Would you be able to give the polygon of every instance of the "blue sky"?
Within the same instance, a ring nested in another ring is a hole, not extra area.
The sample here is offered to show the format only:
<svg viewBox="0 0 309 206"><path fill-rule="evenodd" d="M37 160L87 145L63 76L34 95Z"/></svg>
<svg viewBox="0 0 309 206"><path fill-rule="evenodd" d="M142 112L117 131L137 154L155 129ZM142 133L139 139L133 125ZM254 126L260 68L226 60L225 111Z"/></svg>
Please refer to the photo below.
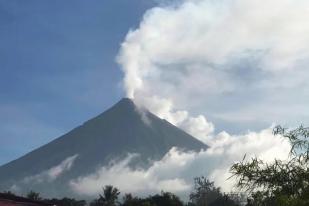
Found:
<svg viewBox="0 0 309 206"><path fill-rule="evenodd" d="M0 0L0 73L0 164L10 161L53 139L103 111L120 99L124 95L121 85L122 73L115 61L120 45L129 29L137 26L145 10L152 6L153 2L146 0L117 0L109 1L93 0L89 1L79 0L56 0L52 1L30 0L25 1L11 0Z"/></svg>

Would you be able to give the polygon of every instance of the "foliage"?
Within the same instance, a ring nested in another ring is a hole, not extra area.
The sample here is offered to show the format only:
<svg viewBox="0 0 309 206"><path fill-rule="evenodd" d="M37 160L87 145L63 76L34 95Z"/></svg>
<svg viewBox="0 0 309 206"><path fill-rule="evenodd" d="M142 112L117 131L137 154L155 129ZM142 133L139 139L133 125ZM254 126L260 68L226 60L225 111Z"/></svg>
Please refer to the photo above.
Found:
<svg viewBox="0 0 309 206"><path fill-rule="evenodd" d="M160 196L159 194L150 197L147 199L155 205L161 205L178 206L182 206L183 204L181 200L175 195L169 192L161 192Z"/></svg>
<svg viewBox="0 0 309 206"><path fill-rule="evenodd" d="M13 192L9 191L3 191L2 194L8 197L15 197L16 196Z"/></svg>
<svg viewBox="0 0 309 206"><path fill-rule="evenodd" d="M54 205L61 206L84 206L86 205L86 201L84 200L77 200L70 198L57 199L53 198L55 199L47 200L45 201Z"/></svg>
<svg viewBox="0 0 309 206"><path fill-rule="evenodd" d="M190 195L190 201L189 205L200 206L219 206L223 205L228 206L235 206L237 205L228 195L221 193L220 188L214 186L214 182L210 182L207 178L203 177L198 177L194 179L194 190Z"/></svg>
<svg viewBox="0 0 309 206"><path fill-rule="evenodd" d="M171 193L167 192L161 192L161 194L157 194L153 196L150 196L146 198L142 198L134 197L130 194L126 194L124 197L122 206L158 206L162 205L171 206L182 206L184 205L182 201L175 195Z"/></svg>
<svg viewBox="0 0 309 206"><path fill-rule="evenodd" d="M40 194L31 190L26 196L28 198L35 201L38 201L42 199L40 196Z"/></svg>
<svg viewBox="0 0 309 206"><path fill-rule="evenodd" d="M276 206L274 205L282 206L287 205L291 206L295 205L299 206L304 205L309 205L309 150L309 128L301 126L292 130L288 130L278 125L274 130L274 135L280 135L289 140L291 144L290 158L286 161L276 160L272 163L267 163L257 158L252 158L250 162L245 161L245 157L241 162L234 164L231 168L231 172L237 179L237 187L243 189L252 194L248 201L248 205L252 206L269 205Z"/></svg>
<svg viewBox="0 0 309 206"><path fill-rule="evenodd" d="M119 204L118 201L118 197L120 193L118 189L110 185L108 185L103 188L103 194L101 194L99 195L99 199L95 200L89 204L92 206L115 206Z"/></svg>
<svg viewBox="0 0 309 206"><path fill-rule="evenodd" d="M144 198L137 197L130 194L125 194L123 197L122 203L118 202L118 198L120 194L119 190L111 185L108 185L103 188L103 193L99 195L99 198L94 200L90 202L90 206L145 206L184 206L185 204L181 201L179 197L172 193L163 191L159 194L152 195ZM213 182L208 181L205 177L200 177L195 179L195 191L190 194L190 199L195 201L187 204L187 206L226 206L236 206L230 195L222 194L220 191L220 189L215 187ZM34 200L40 200L43 202L48 203L52 205L63 206L84 206L88 203L84 200L76 200L71 198L55 199L57 198L49 199L44 199L40 197L39 193L33 192L35 191L30 191L27 195L28 198ZM17 197L11 191L6 193L2 193L3 195ZM205 200L204 202L201 200Z"/></svg>
<svg viewBox="0 0 309 206"><path fill-rule="evenodd" d="M123 198L123 202L122 206L137 206L142 205L141 203L141 199L140 199L137 197L133 197L132 194L125 194Z"/></svg>

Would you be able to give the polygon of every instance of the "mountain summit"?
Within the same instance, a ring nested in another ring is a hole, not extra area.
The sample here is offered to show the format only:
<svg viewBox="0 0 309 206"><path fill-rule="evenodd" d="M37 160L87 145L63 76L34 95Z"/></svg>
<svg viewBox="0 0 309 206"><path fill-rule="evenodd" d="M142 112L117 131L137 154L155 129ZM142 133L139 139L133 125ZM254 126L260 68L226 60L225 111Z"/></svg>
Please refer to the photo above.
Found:
<svg viewBox="0 0 309 206"><path fill-rule="evenodd" d="M201 142L165 120L161 119L150 112L146 110L141 111L134 103L131 99L125 98L103 113L51 142L11 162L0 167L0 190L7 190L14 189L24 191L34 190L51 195L58 196L63 195L63 191L67 191L67 185L70 180L76 178L93 173L101 166L106 166L112 160L119 160L125 158L128 154L133 153L139 154L139 159L131 166L147 167L150 160L160 160L173 146L181 149L198 151L208 147ZM48 182L48 184L41 184L44 182Z"/></svg>

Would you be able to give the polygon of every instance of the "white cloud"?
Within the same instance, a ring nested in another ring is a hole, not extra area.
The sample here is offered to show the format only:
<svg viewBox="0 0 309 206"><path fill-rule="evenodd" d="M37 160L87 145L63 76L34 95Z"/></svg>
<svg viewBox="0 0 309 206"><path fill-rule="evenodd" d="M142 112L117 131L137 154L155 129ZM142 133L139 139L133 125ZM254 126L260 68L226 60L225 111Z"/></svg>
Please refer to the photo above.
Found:
<svg viewBox="0 0 309 206"><path fill-rule="evenodd" d="M102 167L95 173L85 177L81 177L77 179L70 182L72 189L76 192L80 194L91 195L96 195L101 192L102 186L107 185L112 185L120 188L123 193L127 192L131 192L145 195L154 192L160 192L161 190L176 191L183 191L188 190L188 185L181 179L174 177L163 177L156 171L157 165L162 163L157 162L151 167L147 170L140 169L134 170L129 167L129 164L136 155L131 154L126 158L118 163L111 166ZM164 162L167 160L163 159L162 161Z"/></svg>
<svg viewBox="0 0 309 206"><path fill-rule="evenodd" d="M35 175L27 177L24 178L22 182L27 184L28 183L35 183L52 182L62 175L65 172L69 171L73 165L78 155L77 154L72 156L71 156L62 161L59 165L54 166L47 170Z"/></svg>
<svg viewBox="0 0 309 206"><path fill-rule="evenodd" d="M209 136L214 130L214 126L212 123L208 122L206 118L202 115L198 115L200 116L193 118L191 117L181 125L182 128L195 137L208 144L210 144L210 139L209 141L210 136Z"/></svg>
<svg viewBox="0 0 309 206"><path fill-rule="evenodd" d="M80 194L89 195L96 195L101 192L102 186L110 184L119 188L124 193L131 192L140 195L146 195L159 192L162 190L168 191L187 196L189 191L192 189L193 178L197 176L206 175L225 191L230 191L233 186L233 180L226 181L230 177L229 168L234 162L242 159L244 154L249 158L255 156L263 159L267 162L273 161L275 157L279 159L287 159L290 148L289 141L278 136L274 137L272 134L272 129L267 129L258 133L250 132L244 135L236 136L231 136L224 132L217 135L209 150L197 152L183 152L173 148L160 160L155 162L147 169L132 169L128 166L130 162L137 155L131 155L116 164L106 166L101 168L93 174L73 180L70 183L72 189Z"/></svg>
<svg viewBox="0 0 309 206"><path fill-rule="evenodd" d="M150 97L136 97L134 100L136 104L142 108L146 106L146 108L155 114L159 117L166 120L175 125L182 128L195 137L201 141L207 143L208 135L212 134L214 130L214 125L210 122L208 122L206 118L202 115L198 115L197 117L191 117L188 115L188 111L182 110L175 110L173 107L174 105L171 99L160 98L156 96L152 96ZM145 118L142 113L142 118L145 119ZM146 123L150 123L147 120Z"/></svg>
<svg viewBox="0 0 309 206"><path fill-rule="evenodd" d="M309 57L308 41L309 26L306 21L309 17L309 2L304 0L297 1L291 0L254 0L250 1L242 0L221 0L217 1L206 0L164 1L165 3L146 12L143 19L138 28L129 32L121 47L118 58L121 67L125 74L124 85L128 96L143 104L156 114L181 127L185 121L190 121L193 110L195 119L201 114L207 114L208 119L217 118L224 123L234 113L238 114L238 124L245 123L249 117L252 127L261 123L268 126L274 122L294 123L298 121L297 117L302 116L301 120L309 121L308 108L305 113L302 108L308 105L309 84L306 78L309 74L306 68ZM295 117L289 118L291 105L295 110ZM210 128L212 124L205 124L205 129ZM177 6L170 6L171 2L177 2ZM266 109L269 115L263 115Z"/></svg>

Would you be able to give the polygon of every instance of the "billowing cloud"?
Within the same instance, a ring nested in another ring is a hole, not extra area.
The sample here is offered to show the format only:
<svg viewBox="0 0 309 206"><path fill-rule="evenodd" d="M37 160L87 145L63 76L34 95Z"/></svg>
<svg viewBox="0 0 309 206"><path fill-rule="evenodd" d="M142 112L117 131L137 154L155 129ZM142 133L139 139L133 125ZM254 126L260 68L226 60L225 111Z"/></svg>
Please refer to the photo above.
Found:
<svg viewBox="0 0 309 206"><path fill-rule="evenodd" d="M154 113L159 117L166 120L175 125L180 127L185 130L189 133L203 142L208 143L207 138L213 133L214 129L214 125L206 119L205 115L199 115L196 117L190 117L188 111L184 110L175 110L173 102L171 99L160 98L156 96L150 97L144 97L140 98L138 97L134 99L135 103L141 107L144 107Z"/></svg>
<svg viewBox="0 0 309 206"><path fill-rule="evenodd" d="M55 180L59 177L65 172L69 171L73 165L78 155L77 154L72 156L71 156L62 161L59 165L54 166L49 169L38 174L32 176L26 177L23 179L22 183L36 183L51 182Z"/></svg>
<svg viewBox="0 0 309 206"><path fill-rule="evenodd" d="M160 1L165 3L146 12L138 28L130 31L122 45L117 59L125 75L123 83L128 97L134 98L136 102L140 102L160 116L183 128L188 128L189 117L198 118L202 115L207 114L208 119L213 119L222 124L227 122L232 130L235 125L245 125L242 129L262 128L258 125L268 126L274 122L280 122L292 124L309 121L309 110L305 108L308 103L309 84L306 77L309 75L307 67L309 58L308 41L309 25L307 25L309 2L304 0L297 1L287 0L248 1L244 0L221 0L217 1L205 0L189 0L185 1ZM203 123L206 131L212 125ZM288 110L293 107L293 114Z"/></svg>
<svg viewBox="0 0 309 206"><path fill-rule="evenodd" d="M176 7L169 6L153 8L146 13L138 29L129 32L122 46L119 57L119 61L126 75L124 81L128 96L133 97L140 90L144 90L152 80L156 80L160 77L168 78L168 74L180 79L186 75L194 76L194 82L186 86L193 87L205 79L198 78L193 70L199 71L210 69L221 70L228 69L232 70L231 64L240 61L254 61L259 64L257 68L250 66L246 70L255 69L270 71L289 69L301 69L299 63L308 59L309 51L306 45L309 39L307 34L309 30L306 20L309 16L308 11L309 2L301 0L297 2L290 0L271 0L263 4L257 0L248 2L244 0L229 1L225 0L219 1L199 0L201 1L187 1ZM215 80L204 86L212 87L219 83ZM184 75L180 75L182 71Z"/></svg>
<svg viewBox="0 0 309 206"><path fill-rule="evenodd" d="M177 150L177 148L173 148L160 160L154 162L148 169L131 169L129 166L130 161L136 157L136 155L130 155L126 158L118 163L102 167L94 173L71 181L70 185L73 190L80 194L93 196L101 192L102 186L110 184L119 188L124 193L131 192L140 195L146 195L159 192L162 190L166 191L170 191L180 195L186 195L182 197L187 197L188 193L192 188L193 178L197 176L206 175L225 191L231 191L233 188L233 180L226 180L230 177L229 168L236 161L243 158L244 153L249 158L255 156L263 159L267 162L273 161L275 157L279 159L287 159L290 148L289 141L278 136L274 137L272 134L272 129L267 129L258 133L250 132L245 135L235 136L231 136L224 132L217 135L210 149L198 152L185 152Z"/></svg>
<svg viewBox="0 0 309 206"><path fill-rule="evenodd" d="M129 163L137 156L137 154L133 155L131 154L126 158L118 163L111 166L106 166L101 168L95 173L85 177L81 177L76 180L72 180L70 184L73 190L81 194L92 195L96 195L102 191L102 185L108 185L110 184L117 187L121 189L122 192L131 192L141 194L148 194L154 192L160 192L161 190L176 191L186 191L189 187L184 180L180 179L176 177L163 177L162 174L158 173L158 164L165 164L168 160L170 164L170 159L167 157L163 158L162 163L156 161L153 166L146 170L142 169L134 170L129 167Z"/></svg>

